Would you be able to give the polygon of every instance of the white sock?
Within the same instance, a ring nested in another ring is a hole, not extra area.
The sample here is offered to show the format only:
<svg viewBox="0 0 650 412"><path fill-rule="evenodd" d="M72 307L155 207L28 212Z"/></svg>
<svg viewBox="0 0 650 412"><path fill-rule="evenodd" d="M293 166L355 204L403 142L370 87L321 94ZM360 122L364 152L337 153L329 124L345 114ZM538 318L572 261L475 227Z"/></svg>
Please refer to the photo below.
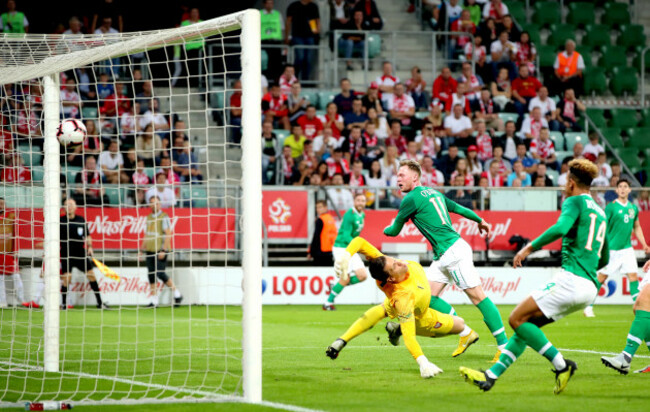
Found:
<svg viewBox="0 0 650 412"><path fill-rule="evenodd" d="M33 301L39 304L41 299L43 295L44 286L44 282L39 282L35 284L35 291L33 297Z"/></svg>
<svg viewBox="0 0 650 412"><path fill-rule="evenodd" d="M498 379L498 377L492 372L489 369L485 371L485 375L492 379Z"/></svg>
<svg viewBox="0 0 650 412"><path fill-rule="evenodd" d="M506 346L506 344L501 344L503 345L498 345L498 349L501 351L503 351L503 350Z"/></svg>
<svg viewBox="0 0 650 412"><path fill-rule="evenodd" d="M566 368L566 363L561 353L559 353L553 358L552 363L556 370L558 371L562 370Z"/></svg>
<svg viewBox="0 0 650 412"><path fill-rule="evenodd" d="M151 298L151 303L155 305L158 305L158 296L156 295L152 295Z"/></svg>
<svg viewBox="0 0 650 412"><path fill-rule="evenodd" d="M5 275L0 275L0 305L2 305L6 306L7 304L5 289Z"/></svg>
<svg viewBox="0 0 650 412"><path fill-rule="evenodd" d="M173 290L173 294L174 298L180 298L181 296L181 295L180 291L176 288Z"/></svg>
<svg viewBox="0 0 650 412"><path fill-rule="evenodd" d="M460 337L465 337L469 335L472 331L473 330L466 325L464 329L459 334Z"/></svg>
<svg viewBox="0 0 650 412"><path fill-rule="evenodd" d="M24 289L22 281L20 274L16 273L12 275L10 275L10 276L13 282L13 287L15 295L16 300L20 303L21 303L25 302L24 295Z"/></svg>

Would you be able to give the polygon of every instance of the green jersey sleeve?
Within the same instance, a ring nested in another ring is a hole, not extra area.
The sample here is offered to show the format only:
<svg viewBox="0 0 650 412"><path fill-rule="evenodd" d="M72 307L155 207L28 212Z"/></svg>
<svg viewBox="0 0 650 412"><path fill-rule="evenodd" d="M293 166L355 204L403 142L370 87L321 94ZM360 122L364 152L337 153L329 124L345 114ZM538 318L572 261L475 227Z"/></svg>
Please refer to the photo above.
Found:
<svg viewBox="0 0 650 412"><path fill-rule="evenodd" d="M482 218L478 216L475 212L451 200L445 196L444 196L446 207L448 211L459 215L476 222L479 223L482 221Z"/></svg>
<svg viewBox="0 0 650 412"><path fill-rule="evenodd" d="M403 199L400 205L399 211L395 219L392 224L384 229L384 235L394 237L399 234L403 226L412 216L416 211L416 207L412 197L407 195Z"/></svg>
<svg viewBox="0 0 650 412"><path fill-rule="evenodd" d="M573 199L578 197L576 196L566 199L562 206L562 212L555 225L554 225L548 229L531 243L534 250L538 250L545 246L566 235L570 230L579 216L580 212L580 208Z"/></svg>
<svg viewBox="0 0 650 412"><path fill-rule="evenodd" d="M605 237L602 248L600 253L601 253L599 261L598 268L604 268L609 262L610 255L608 242L607 237Z"/></svg>

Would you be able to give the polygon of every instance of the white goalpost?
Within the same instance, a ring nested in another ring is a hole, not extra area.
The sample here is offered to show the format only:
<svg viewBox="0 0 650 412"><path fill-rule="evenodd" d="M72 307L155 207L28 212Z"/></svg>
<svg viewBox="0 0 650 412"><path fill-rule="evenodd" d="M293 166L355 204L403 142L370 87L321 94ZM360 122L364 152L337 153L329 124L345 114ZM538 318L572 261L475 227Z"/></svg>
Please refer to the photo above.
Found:
<svg viewBox="0 0 650 412"><path fill-rule="evenodd" d="M256 9L166 30L108 35L0 35L0 164L3 168L0 184L0 255L0 407L14 407L29 402L57 401L83 404L183 402L262 402L262 292L261 79L260 14ZM87 128L86 140L80 145L62 146L56 136L61 119L75 118ZM83 250L84 258L78 258L73 250Z"/></svg>

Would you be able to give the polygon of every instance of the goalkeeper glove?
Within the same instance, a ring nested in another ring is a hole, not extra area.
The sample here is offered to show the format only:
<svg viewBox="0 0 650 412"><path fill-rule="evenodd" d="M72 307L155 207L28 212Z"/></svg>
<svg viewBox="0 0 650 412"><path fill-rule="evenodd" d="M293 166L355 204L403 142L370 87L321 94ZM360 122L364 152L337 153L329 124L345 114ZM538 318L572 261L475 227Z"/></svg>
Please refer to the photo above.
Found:
<svg viewBox="0 0 650 412"><path fill-rule="evenodd" d="M334 267L336 276L340 279L345 282L349 279L349 271L348 269L349 265L349 261L351 258L350 252L344 251L340 257L336 261Z"/></svg>
<svg viewBox="0 0 650 412"><path fill-rule="evenodd" d="M420 367L420 373L422 378L430 378L436 376L444 371L438 367L434 364L429 361L428 360L425 355L420 355L416 360Z"/></svg>

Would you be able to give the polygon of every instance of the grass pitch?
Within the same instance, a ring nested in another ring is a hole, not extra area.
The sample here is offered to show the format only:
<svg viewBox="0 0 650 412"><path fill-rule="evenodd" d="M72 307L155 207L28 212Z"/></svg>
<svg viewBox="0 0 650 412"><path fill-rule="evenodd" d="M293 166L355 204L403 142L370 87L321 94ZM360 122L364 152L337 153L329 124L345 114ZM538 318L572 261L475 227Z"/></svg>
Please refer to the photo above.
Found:
<svg viewBox="0 0 650 412"><path fill-rule="evenodd" d="M579 368L565 392L558 396L553 395L553 376L550 363L529 348L513 367L506 372L490 392L484 393L464 382L458 372L458 367L488 368L497 346L474 306L456 306L457 311L481 336L480 341L459 358L450 358L458 337L419 340L428 358L444 370L443 374L428 380L420 379L418 366L403 345L396 348L388 344L383 322L348 344L335 362L324 356L325 348L366 310L367 306L339 306L336 312L324 312L317 306L264 306L264 400L314 409L337 411L354 409L359 411L469 408L483 410L549 410L553 411L643 409L648 407L649 374L621 375L601 365L600 356L621 351L633 317L630 306L596 306L596 318L588 319L577 313L544 328L545 333L566 357L577 362ZM62 314L61 360L65 374L46 374L30 368L39 361L37 355L42 333L42 312L26 310L3 310L0 326L0 399L5 402L34 400L39 393L48 393L47 399L62 398L84 399L89 393L112 394L111 398L134 398L164 396L188 396L187 390L228 394L239 391L241 312L237 307L184 307L179 309L72 310ZM100 406L76 407L81 411L246 411L269 410L265 407L237 404L172 404L168 405ZM631 367L636 370L650 363L650 352L641 346ZM500 306L502 315L505 320L513 307Z"/></svg>

